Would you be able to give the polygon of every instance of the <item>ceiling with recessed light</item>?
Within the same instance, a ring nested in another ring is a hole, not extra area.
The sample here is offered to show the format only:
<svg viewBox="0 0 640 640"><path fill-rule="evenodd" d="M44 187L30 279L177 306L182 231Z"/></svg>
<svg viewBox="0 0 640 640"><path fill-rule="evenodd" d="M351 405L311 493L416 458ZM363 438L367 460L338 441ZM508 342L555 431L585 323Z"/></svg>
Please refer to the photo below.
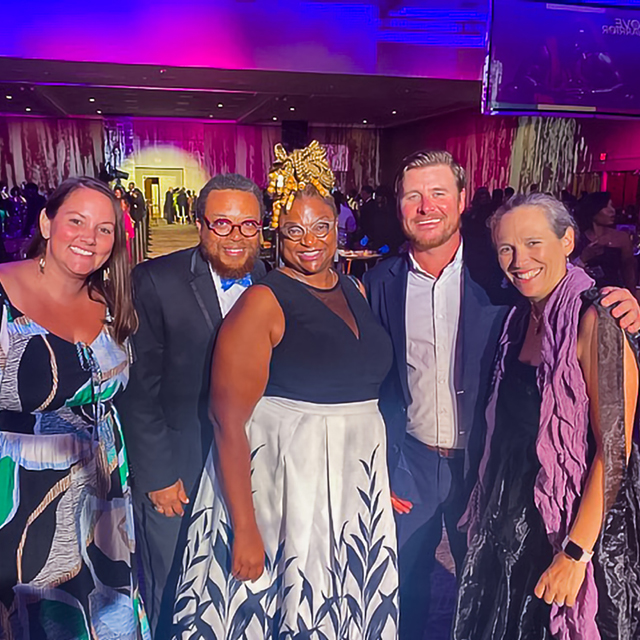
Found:
<svg viewBox="0 0 640 640"><path fill-rule="evenodd" d="M195 118L250 124L272 124L286 120L301 120L321 124L390 127L447 112L479 105L481 88L479 82L469 81L363 75L347 75L151 66L0 58L0 113L39 116L107 117L111 116Z"/></svg>

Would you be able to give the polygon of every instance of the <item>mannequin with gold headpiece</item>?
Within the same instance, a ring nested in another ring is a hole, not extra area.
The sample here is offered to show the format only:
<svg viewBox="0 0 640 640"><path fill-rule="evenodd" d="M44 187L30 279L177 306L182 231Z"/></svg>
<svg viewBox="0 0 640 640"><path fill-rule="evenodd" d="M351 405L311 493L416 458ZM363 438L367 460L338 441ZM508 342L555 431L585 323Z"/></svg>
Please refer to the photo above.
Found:
<svg viewBox="0 0 640 640"><path fill-rule="evenodd" d="M375 321L360 285L332 269L337 246L336 209L329 192L335 180L321 146L315 142L288 155L279 144L276 148L276 159L269 174L269 190L275 198L274 222L280 236L283 265L245 292L224 321L214 351L211 394L215 441L193 510L173 621L183 638L208 626L214 637L227 637L232 629L244 628L243 638L258 640L297 636L315 629L317 637L394 640L397 636L397 577L395 532L386 465L384 424L377 406L378 390L392 364L392 348L385 330Z"/></svg>

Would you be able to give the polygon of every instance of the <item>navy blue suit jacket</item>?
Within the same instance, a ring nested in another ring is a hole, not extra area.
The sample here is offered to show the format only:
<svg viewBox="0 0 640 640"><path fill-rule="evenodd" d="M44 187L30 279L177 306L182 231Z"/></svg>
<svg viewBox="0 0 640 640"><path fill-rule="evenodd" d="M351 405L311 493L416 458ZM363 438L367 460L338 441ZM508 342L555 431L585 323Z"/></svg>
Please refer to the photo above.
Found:
<svg viewBox="0 0 640 640"><path fill-rule="evenodd" d="M454 376L458 411L458 429L467 437L467 453L464 472L473 484L482 453L486 431L485 412L497 345L505 318L513 298L513 293L500 287L501 279L493 265L480 264L465 250L463 256L463 271L460 321L457 341ZM385 260L364 275L365 288L374 314L391 336L394 350L394 361L392 369L381 387L379 406L387 427L389 472L392 479L399 462L407 424L407 411L411 398L408 384L406 334L406 298L409 263L408 254Z"/></svg>

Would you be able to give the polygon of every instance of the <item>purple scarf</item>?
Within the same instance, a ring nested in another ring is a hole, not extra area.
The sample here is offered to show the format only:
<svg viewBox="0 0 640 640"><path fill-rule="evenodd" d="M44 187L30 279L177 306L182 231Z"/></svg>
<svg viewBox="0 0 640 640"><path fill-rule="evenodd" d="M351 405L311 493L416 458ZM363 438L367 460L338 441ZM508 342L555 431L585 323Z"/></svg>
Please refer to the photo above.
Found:
<svg viewBox="0 0 640 640"><path fill-rule="evenodd" d="M582 305L581 294L593 286L593 280L580 268L569 266L568 273L553 292L544 308L542 358L537 375L541 398L540 423L536 446L541 468L536 479L534 494L535 503L543 519L550 543L557 552L570 529L578 510L579 502L587 477L587 438L589 427L589 400L583 375L577 358L577 345L579 316ZM529 307L528 303L514 308L508 316L498 350L499 358L494 377L491 396L487 410L487 435L484 454L480 465L478 481L460 525L468 528L469 542L477 531L485 502L484 479L490 453L499 387L504 373L504 364L509 347L521 340L526 329ZM552 606L549 629L557 640L601 640L595 618L599 606L592 563L590 562L574 608ZM541 574L548 567L540 567Z"/></svg>

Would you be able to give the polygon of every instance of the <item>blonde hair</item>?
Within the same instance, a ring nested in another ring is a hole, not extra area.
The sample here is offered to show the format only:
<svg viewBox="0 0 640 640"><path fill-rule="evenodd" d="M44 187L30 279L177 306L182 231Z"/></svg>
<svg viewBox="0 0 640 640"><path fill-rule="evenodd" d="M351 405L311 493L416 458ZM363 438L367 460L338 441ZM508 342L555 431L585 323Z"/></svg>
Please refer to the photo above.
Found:
<svg viewBox="0 0 640 640"><path fill-rule="evenodd" d="M302 195L307 197L317 195L330 204L335 212L335 204L329 194L335 183L335 177L329 165L325 150L315 139L306 148L294 150L289 155L281 144L277 144L274 149L276 158L268 174L269 183L267 190L270 195L274 196L273 209L272 227L277 228L282 211L286 212L290 210L297 196Z"/></svg>
<svg viewBox="0 0 640 640"><path fill-rule="evenodd" d="M410 170L418 168L442 165L448 166L454 175L458 192L462 192L466 186L466 176L464 168L457 162L449 152L442 150L422 150L409 155L404 159L395 179L395 189L396 195L401 195L401 191L405 174Z"/></svg>

